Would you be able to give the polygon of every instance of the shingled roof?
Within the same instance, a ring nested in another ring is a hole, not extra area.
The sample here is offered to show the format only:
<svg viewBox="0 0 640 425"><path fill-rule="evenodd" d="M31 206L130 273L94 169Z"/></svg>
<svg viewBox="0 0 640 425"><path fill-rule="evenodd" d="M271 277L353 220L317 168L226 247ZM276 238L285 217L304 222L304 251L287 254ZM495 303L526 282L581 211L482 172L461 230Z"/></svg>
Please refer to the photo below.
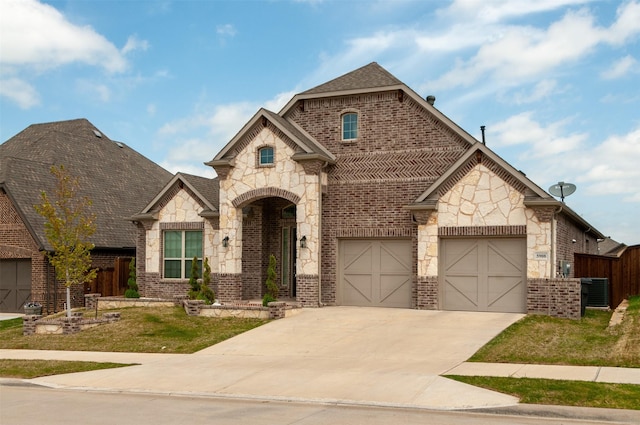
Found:
<svg viewBox="0 0 640 425"><path fill-rule="evenodd" d="M376 62L371 63L325 83L308 90L302 93L303 95L310 94L316 94L332 92L336 92L394 86L404 84Z"/></svg>
<svg viewBox="0 0 640 425"><path fill-rule="evenodd" d="M73 175L79 178L82 196L86 196L93 201L92 210L97 216L97 230L91 240L97 248L134 248L136 244L136 228L127 218L142 209L149 197L158 192L171 178L172 174L123 143L112 141L85 118L73 120L32 125L0 145L0 186L9 196L41 249L51 250L44 233L44 220L33 208L40 200L40 191L52 193L56 180L50 173L51 166L63 165Z"/></svg>

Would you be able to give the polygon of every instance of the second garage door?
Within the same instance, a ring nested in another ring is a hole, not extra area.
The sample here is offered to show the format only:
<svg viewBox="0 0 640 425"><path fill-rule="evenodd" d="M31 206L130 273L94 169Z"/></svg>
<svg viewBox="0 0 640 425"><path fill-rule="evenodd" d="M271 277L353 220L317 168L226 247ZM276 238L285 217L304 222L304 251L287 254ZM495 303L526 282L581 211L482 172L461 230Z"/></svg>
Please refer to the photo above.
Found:
<svg viewBox="0 0 640 425"><path fill-rule="evenodd" d="M22 260L0 260L0 312L22 312L24 303L30 299L31 293L31 259L24 259Z"/></svg>
<svg viewBox="0 0 640 425"><path fill-rule="evenodd" d="M446 310L487 311L494 312L513 312L522 313L526 312L526 238L490 238L488 239L442 239L441 244L442 267L441 272L442 307Z"/></svg>
<svg viewBox="0 0 640 425"><path fill-rule="evenodd" d="M339 271L338 304L342 305L365 306L411 308L412 276L412 246L410 240L365 240L341 240L339 244Z"/></svg>

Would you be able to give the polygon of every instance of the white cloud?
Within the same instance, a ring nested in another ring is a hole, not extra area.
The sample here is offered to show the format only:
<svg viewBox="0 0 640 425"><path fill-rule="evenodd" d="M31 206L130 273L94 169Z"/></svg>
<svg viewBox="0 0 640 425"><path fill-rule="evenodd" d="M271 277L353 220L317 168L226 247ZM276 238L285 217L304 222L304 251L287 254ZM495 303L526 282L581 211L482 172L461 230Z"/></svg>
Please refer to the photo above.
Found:
<svg viewBox="0 0 640 425"><path fill-rule="evenodd" d="M640 202L640 166L640 127L624 135L614 135L599 143L587 144L588 133L567 133L565 129L571 120L567 119L544 125L534 120L531 111L511 116L506 120L491 126L491 132L497 134L490 145L499 152L501 147L526 144L527 148L520 156L519 162L526 163L527 171L537 183L546 184L561 180L569 181L581 185L581 190L590 195L602 196L614 194L622 195L622 200L629 202Z"/></svg>
<svg viewBox="0 0 640 425"><path fill-rule="evenodd" d="M25 81L18 78L9 78L0 80L0 96L4 96L17 104L22 109L29 109L40 104L40 96L35 88Z"/></svg>
<svg viewBox="0 0 640 425"><path fill-rule="evenodd" d="M213 158L242 128L261 106L277 113L291 98L294 92L285 92L277 95L262 105L251 102L241 102L223 105L209 106L198 105L192 115L166 123L157 132L159 138L167 142L168 151L163 162L162 166L173 172L182 171L198 175L209 175L203 172L209 167L203 168L202 162Z"/></svg>
<svg viewBox="0 0 640 425"><path fill-rule="evenodd" d="M224 24L222 25L218 25L216 28L216 33L219 35L228 37L232 37L236 35L237 31L235 27L231 24Z"/></svg>
<svg viewBox="0 0 640 425"><path fill-rule="evenodd" d="M608 42L619 45L625 42L629 38L636 36L640 33L640 25L637 24L640 22L640 2L636 1L633 1L620 5L617 10L617 21L610 27L610 31L605 35Z"/></svg>
<svg viewBox="0 0 640 425"><path fill-rule="evenodd" d="M529 80L568 63L572 63L591 53L600 44L620 44L640 32L640 26L629 23L629 16L638 19L632 22L640 22L640 3L629 3L619 9L617 19L608 29L597 25L592 14L587 10L569 11L559 20L553 23L545 30L529 26L506 26L494 28L495 40L484 43L471 59L459 62L453 69L431 83L431 87L447 89L460 86L466 87L488 76L507 84Z"/></svg>
<svg viewBox="0 0 640 425"><path fill-rule="evenodd" d="M92 81L84 80L78 80L76 84L77 90L81 93L86 97L92 100L98 99L102 102L108 102L111 98L111 90L105 84L97 83Z"/></svg>
<svg viewBox="0 0 640 425"><path fill-rule="evenodd" d="M520 91L514 94L511 101L516 104L526 104L536 102L546 98L550 96L558 91L558 85L556 80L550 79L546 79L537 83L530 92Z"/></svg>
<svg viewBox="0 0 640 425"><path fill-rule="evenodd" d="M625 75L631 71L638 68L638 64L637 60L630 55L627 55L612 64L608 69L601 73L601 77L605 79L614 79L619 78Z"/></svg>
<svg viewBox="0 0 640 425"><path fill-rule="evenodd" d="M455 0L449 7L439 10L438 15L446 17L452 17L463 20L472 19L485 23L492 23L501 21L509 18L538 13L551 11L568 6L588 3L594 0L538 0L534 1L528 0L493 0L489 1L467 0Z"/></svg>
<svg viewBox="0 0 640 425"><path fill-rule="evenodd" d="M4 0L2 4L2 14L0 14L0 38L2 42L0 61L2 65L32 66L39 70L76 62L102 67L109 72L122 72L127 68L127 62L115 46L91 27L74 25L52 6L33 0Z"/></svg>
<svg viewBox="0 0 640 425"><path fill-rule="evenodd" d="M133 35L128 38L126 43L124 47L122 48L121 53L125 55L132 51L139 50L145 51L149 49L149 44L147 40L142 40L137 37L137 35Z"/></svg>

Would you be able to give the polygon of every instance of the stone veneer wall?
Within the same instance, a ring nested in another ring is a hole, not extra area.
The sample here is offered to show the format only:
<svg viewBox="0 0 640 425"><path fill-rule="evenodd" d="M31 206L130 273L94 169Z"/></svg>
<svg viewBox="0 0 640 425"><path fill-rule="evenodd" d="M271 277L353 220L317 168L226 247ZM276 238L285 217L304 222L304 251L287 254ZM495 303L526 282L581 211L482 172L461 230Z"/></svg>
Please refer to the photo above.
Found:
<svg viewBox="0 0 640 425"><path fill-rule="evenodd" d="M214 274L217 269L217 252L220 239L216 219L206 219L198 215L203 211L204 207L186 186L176 184L159 203L158 220L151 220L140 223L138 227L136 264L138 284L142 296L149 297L171 298L176 295L184 295L189 291L188 279L176 279L166 280L162 278L163 230L203 230L203 259L207 258L212 271L212 288L217 293L216 289L217 281Z"/></svg>
<svg viewBox="0 0 640 425"><path fill-rule="evenodd" d="M219 273L239 273L242 269L242 257L243 249L240 237L242 233L242 224L241 208L260 198L271 197L280 197L296 204L298 234L307 236L307 249L300 251L297 261L298 274L318 273L319 231L319 176L307 174L302 165L292 160L291 156L296 153L295 147L289 139L270 123L258 123L245 137L235 153L234 165L220 182L220 232L230 237L229 249L221 251L219 257ZM269 166L258 166L257 161L257 154L259 147L270 146L274 148L274 164Z"/></svg>
<svg viewBox="0 0 640 425"><path fill-rule="evenodd" d="M581 311L581 285L579 279L528 279L527 309L527 313L532 314L540 314L563 318L579 319Z"/></svg>

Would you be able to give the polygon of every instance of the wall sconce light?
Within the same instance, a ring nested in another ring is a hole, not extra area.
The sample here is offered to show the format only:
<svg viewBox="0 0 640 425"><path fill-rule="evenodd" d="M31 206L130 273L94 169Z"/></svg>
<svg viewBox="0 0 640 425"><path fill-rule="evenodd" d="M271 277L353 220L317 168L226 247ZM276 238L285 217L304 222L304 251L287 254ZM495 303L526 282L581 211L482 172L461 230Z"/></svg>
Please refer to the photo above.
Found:
<svg viewBox="0 0 640 425"><path fill-rule="evenodd" d="M303 236L300 240L300 248L306 248L307 246L307 241L306 236Z"/></svg>
<svg viewBox="0 0 640 425"><path fill-rule="evenodd" d="M228 235L227 237L226 235L222 240L222 246L226 248L227 246L228 248L229 239Z"/></svg>
<svg viewBox="0 0 640 425"><path fill-rule="evenodd" d="M576 239L572 239L572 241L570 241L574 244L578 241Z"/></svg>

